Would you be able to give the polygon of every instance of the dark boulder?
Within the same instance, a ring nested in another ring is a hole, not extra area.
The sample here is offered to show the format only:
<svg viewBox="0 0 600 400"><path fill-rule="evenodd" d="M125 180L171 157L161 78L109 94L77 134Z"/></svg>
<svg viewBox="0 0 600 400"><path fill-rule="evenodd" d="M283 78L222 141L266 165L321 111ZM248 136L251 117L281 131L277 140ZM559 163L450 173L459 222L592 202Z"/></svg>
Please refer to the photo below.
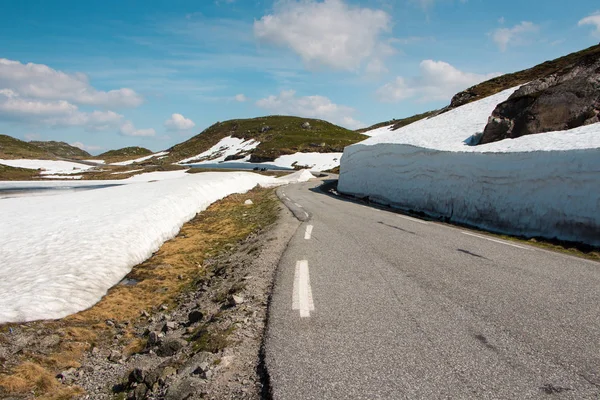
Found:
<svg viewBox="0 0 600 400"><path fill-rule="evenodd" d="M533 81L523 86L511 95L507 100L496 107L488 121L479 144L485 144L509 138L515 138L526 135L571 129L593 123L599 122L600 104L600 57L582 59L577 63L559 72Z"/></svg>

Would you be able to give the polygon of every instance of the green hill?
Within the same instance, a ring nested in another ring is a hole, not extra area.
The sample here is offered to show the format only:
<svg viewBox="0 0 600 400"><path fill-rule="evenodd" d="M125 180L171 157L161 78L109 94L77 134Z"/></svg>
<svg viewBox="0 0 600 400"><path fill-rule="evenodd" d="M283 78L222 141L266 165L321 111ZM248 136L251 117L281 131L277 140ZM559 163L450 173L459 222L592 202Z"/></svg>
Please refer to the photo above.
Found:
<svg viewBox="0 0 600 400"><path fill-rule="evenodd" d="M7 135L0 135L0 159L56 159L57 157L50 152L33 144L17 139Z"/></svg>
<svg viewBox="0 0 600 400"><path fill-rule="evenodd" d="M199 134L184 142L176 145L169 149L169 156L162 160L163 163L170 163L194 156L209 149L225 137L230 136L246 140L253 139L260 142L257 148L251 151L251 161L256 162L271 161L282 155L300 152L342 152L345 146L367 139L365 135L349 130L322 120L287 116L268 116L250 119L237 119L216 123Z"/></svg>
<svg viewBox="0 0 600 400"><path fill-rule="evenodd" d="M143 157L153 154L151 150L141 147L128 147L119 149L107 151L93 158L104 160L108 163L125 161Z"/></svg>
<svg viewBox="0 0 600 400"><path fill-rule="evenodd" d="M50 141L30 141L29 143L41 148L59 157L74 159L90 158L91 156L89 153L77 147L68 144L64 142Z"/></svg>

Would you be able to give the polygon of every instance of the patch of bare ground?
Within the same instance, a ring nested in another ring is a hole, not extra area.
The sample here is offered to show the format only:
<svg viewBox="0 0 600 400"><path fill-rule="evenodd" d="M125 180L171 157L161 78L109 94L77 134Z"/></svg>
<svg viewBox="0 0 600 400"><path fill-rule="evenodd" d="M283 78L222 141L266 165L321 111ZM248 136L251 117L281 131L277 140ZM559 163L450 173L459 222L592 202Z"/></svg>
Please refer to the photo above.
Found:
<svg viewBox="0 0 600 400"><path fill-rule="evenodd" d="M182 227L177 237L165 243L150 259L134 267L122 282L108 291L102 300L91 308L60 320L4 325L0 327L0 397L15 399L67 399L78 398L101 399L131 399L260 398L263 385L258 371L260 350L270 289L279 257L297 225L275 224L283 209L272 190L257 188L245 194L234 195L214 204Z"/></svg>

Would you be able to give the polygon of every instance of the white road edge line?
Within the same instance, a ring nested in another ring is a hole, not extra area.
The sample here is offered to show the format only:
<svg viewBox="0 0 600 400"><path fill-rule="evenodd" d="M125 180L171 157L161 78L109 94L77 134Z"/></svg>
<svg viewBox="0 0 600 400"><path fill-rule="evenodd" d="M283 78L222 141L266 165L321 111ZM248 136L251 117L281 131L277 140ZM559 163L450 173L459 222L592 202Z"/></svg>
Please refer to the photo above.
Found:
<svg viewBox="0 0 600 400"><path fill-rule="evenodd" d="M466 235L471 236L490 241L514 247L521 249L530 251L534 251L535 250L527 247L521 246L503 241L484 236L479 235L475 234L469 232L461 231L461 233Z"/></svg>
<svg viewBox="0 0 600 400"><path fill-rule="evenodd" d="M304 238L306 240L310 240L311 238L313 227L313 225L307 225Z"/></svg>
<svg viewBox="0 0 600 400"><path fill-rule="evenodd" d="M398 217L415 222L425 225L428 225L428 222L424 221L414 218L403 215L397 214Z"/></svg>
<svg viewBox="0 0 600 400"><path fill-rule="evenodd" d="M302 318L310 317L310 311L314 311L314 305L310 283L308 261L306 260L301 260L296 263L295 275L293 289L293 297L292 310L299 310L300 316Z"/></svg>
<svg viewBox="0 0 600 400"><path fill-rule="evenodd" d="M300 208L303 208L302 205L298 204L299 203L294 203L294 205Z"/></svg>

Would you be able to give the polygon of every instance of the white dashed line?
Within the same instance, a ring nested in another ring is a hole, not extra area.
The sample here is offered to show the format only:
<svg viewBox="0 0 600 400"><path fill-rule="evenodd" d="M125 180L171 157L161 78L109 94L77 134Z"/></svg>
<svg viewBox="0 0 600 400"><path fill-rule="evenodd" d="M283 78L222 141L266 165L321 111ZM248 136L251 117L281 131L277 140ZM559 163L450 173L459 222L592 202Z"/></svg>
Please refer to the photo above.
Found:
<svg viewBox="0 0 600 400"><path fill-rule="evenodd" d="M294 203L294 205L300 208L303 208L302 205L298 204L299 203Z"/></svg>
<svg viewBox="0 0 600 400"><path fill-rule="evenodd" d="M313 228L313 225L307 225L304 238L307 240L311 239L312 232Z"/></svg>
<svg viewBox="0 0 600 400"><path fill-rule="evenodd" d="M414 218L403 215L398 214L398 217L415 222L426 225L428 225L428 222L427 222Z"/></svg>
<svg viewBox="0 0 600 400"><path fill-rule="evenodd" d="M302 318L310 317L310 311L314 311L314 305L313 301L309 275L308 260L297 261L295 272L295 276L293 288L293 299L292 310L299 310L300 316Z"/></svg>
<svg viewBox="0 0 600 400"><path fill-rule="evenodd" d="M506 245L529 251L535 250L527 247L521 246L503 241L494 239L489 237L473 234L469 232L466 232L462 231L461 233L465 234L466 235L471 236L490 241L497 243Z"/></svg>

